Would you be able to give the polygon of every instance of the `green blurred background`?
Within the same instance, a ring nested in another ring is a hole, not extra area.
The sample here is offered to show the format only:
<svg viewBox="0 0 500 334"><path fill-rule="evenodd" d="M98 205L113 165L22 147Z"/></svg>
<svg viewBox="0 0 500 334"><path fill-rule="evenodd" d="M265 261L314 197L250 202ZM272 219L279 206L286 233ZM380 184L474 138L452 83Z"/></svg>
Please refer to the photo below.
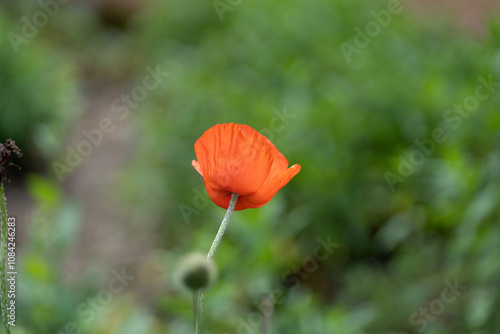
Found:
<svg viewBox="0 0 500 334"><path fill-rule="evenodd" d="M185 254L208 251L225 211L207 199L203 181L191 166L194 142L213 124L231 122L247 124L266 135L292 163L299 163L303 170L264 207L235 213L215 258L219 273L217 282L206 292L205 333L230 334L265 333L427 333L500 333L500 91L500 9L497 1L401 1L320 0L316 1L166 1L144 0L112 1L12 1L0 4L0 141L13 137L26 155L16 163L23 169L9 168L10 183L5 183L9 214L17 218L17 321L12 333L121 333L194 333L191 296L177 281L175 271ZM432 136L440 129L446 138L437 142ZM324 242L334 244L327 253L319 248ZM494 82L485 87L480 78Z"/></svg>

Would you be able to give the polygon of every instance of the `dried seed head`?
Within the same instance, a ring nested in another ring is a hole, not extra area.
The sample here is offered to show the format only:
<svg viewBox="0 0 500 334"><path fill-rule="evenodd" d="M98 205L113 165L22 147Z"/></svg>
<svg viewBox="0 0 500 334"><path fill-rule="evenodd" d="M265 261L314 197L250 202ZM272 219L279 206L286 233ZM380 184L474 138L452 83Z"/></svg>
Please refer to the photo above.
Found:
<svg viewBox="0 0 500 334"><path fill-rule="evenodd" d="M19 158L23 156L19 148L12 139L8 139L5 144L0 144L0 182L5 181L7 177L6 172L4 165L10 166L14 165L10 160L13 158Z"/></svg>

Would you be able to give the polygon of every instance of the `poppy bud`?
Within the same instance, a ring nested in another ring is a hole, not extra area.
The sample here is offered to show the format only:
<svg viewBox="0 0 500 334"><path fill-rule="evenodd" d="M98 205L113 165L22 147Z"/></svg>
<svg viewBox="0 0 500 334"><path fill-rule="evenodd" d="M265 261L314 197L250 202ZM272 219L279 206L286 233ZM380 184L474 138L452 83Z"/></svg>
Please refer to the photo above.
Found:
<svg viewBox="0 0 500 334"><path fill-rule="evenodd" d="M206 255L199 253L194 253L186 256L181 263L178 269L178 276L183 284L188 288L195 291L199 289L205 288L211 284L214 280L216 275L216 270L214 265L207 260Z"/></svg>

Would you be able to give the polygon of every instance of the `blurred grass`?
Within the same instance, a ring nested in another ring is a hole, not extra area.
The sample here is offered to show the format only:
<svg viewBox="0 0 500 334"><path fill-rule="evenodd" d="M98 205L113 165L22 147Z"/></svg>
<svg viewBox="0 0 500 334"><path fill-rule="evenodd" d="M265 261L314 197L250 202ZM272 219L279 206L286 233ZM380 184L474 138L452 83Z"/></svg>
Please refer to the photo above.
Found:
<svg viewBox="0 0 500 334"><path fill-rule="evenodd" d="M26 182L36 205L29 241L21 254L19 286L20 333L53 333L74 320L84 333L192 333L191 297L171 279L180 258L189 251L207 251L225 212L197 194L205 194L202 180L190 165L195 140L213 124L227 122L246 123L273 136L272 141L291 163L301 163L303 169L266 207L235 213L215 259L220 271L219 281L206 295L206 327L213 333L259 333L259 299L273 291L280 293L273 317L275 333L417 333L421 327L410 322L409 317L439 297L447 279L468 286L434 321L429 321L424 333L497 333L500 328L497 310L500 306L499 200L500 140L499 93L484 101L456 130L442 118L446 110L475 92L479 76L500 78L500 21L493 17L480 38L430 13L426 21L411 16L410 8L393 17L390 24L348 64L338 45L355 37L354 27L362 27L372 19L370 11L385 9L387 2L337 1L265 1L243 2L220 20L210 2L154 2L130 20L124 32L103 27L91 11L79 12L70 8L53 21L48 31L63 30L55 43L45 34L32 45L40 45L36 51L23 53L23 57L37 57L33 63L1 52L13 75L1 75L12 93L0 94L0 101L23 101L36 117L17 117L18 131L8 135L33 141L30 130L51 119L68 122L51 99L23 99L46 81L42 64L56 51L72 55L94 78L119 77L133 87L142 83L147 65L170 73L170 77L129 115L134 131L134 158L121 173L115 192L123 204L123 211L151 235L148 262L136 264L137 281L88 322L77 311L80 304L106 287L111 265L103 262L72 283L66 282L62 269L82 227L80 205L65 197L59 184L35 175ZM449 138L392 193L383 173L397 171L400 156L407 158L416 147L414 141L428 138L437 126L446 129ZM309 274L306 262L318 245L317 238L329 238L341 246ZM24 76L31 78L27 93L12 84ZM64 80L53 92L70 99ZM185 219L180 204L200 212ZM56 242L46 240L54 229L60 232ZM73 24L91 33L83 33L70 29ZM2 135L12 128L0 123ZM77 57L79 47L87 52Z"/></svg>

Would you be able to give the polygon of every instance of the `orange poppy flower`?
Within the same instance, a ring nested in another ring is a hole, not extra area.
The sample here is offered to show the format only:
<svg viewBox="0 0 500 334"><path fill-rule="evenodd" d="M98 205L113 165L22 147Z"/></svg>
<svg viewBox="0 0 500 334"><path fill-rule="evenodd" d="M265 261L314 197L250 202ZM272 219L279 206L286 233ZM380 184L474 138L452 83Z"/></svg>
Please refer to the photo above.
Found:
<svg viewBox="0 0 500 334"><path fill-rule="evenodd" d="M227 209L231 198L231 192L239 195L236 205L235 210L242 210L248 208L257 208L264 205L301 170L301 166L296 164L288 168L288 161L266 137L247 125L231 124L218 124L206 131L195 143L195 151L198 161L193 160L192 165L201 175L204 179L206 189L210 197L218 206Z"/></svg>

